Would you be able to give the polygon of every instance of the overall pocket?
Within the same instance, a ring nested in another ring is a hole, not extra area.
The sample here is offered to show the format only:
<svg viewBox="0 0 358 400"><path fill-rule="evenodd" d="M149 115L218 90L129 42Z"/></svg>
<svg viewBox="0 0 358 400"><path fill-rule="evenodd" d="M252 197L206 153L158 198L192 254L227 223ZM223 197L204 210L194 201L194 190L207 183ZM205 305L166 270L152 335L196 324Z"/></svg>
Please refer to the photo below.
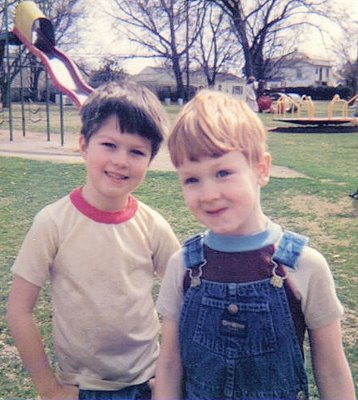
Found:
<svg viewBox="0 0 358 400"><path fill-rule="evenodd" d="M205 347L211 351L227 358L237 358L251 356L256 356L277 350L277 342L268 301L260 298L240 300L230 303L230 301L202 296L197 322L194 331L193 341L198 344Z"/></svg>

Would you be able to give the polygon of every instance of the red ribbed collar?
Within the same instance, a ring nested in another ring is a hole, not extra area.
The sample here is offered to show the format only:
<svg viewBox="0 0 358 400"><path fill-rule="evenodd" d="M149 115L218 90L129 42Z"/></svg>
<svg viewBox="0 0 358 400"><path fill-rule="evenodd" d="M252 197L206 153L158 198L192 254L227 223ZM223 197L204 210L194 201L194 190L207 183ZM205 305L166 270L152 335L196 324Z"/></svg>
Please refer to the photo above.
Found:
<svg viewBox="0 0 358 400"><path fill-rule="evenodd" d="M76 208L79 211L86 216L94 221L101 223L110 224L117 224L122 223L132 218L137 210L138 206L137 200L133 196L129 196L128 203L126 208L118 211L112 212L103 211L96 208L87 202L82 195L82 187L79 187L71 192L69 196L72 203Z"/></svg>

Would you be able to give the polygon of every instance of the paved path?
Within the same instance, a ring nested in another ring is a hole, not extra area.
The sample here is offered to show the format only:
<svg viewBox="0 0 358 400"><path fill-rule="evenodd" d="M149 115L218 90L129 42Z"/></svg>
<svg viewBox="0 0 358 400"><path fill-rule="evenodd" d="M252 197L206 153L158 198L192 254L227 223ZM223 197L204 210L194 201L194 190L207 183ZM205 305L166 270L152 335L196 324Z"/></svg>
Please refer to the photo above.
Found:
<svg viewBox="0 0 358 400"><path fill-rule="evenodd" d="M69 134L65 135L63 147L61 144L61 138L59 134L52 134L49 142L46 133L28 132L24 138L21 131L14 131L12 141L9 140L9 132L0 129L0 156L14 157L18 157L37 160L65 163L82 163L83 161L78 150L78 134ZM150 170L167 171L175 171L171 163L166 147L162 145L162 148L150 165ZM288 168L277 166L272 166L271 173L271 177L286 178L306 177L306 176Z"/></svg>

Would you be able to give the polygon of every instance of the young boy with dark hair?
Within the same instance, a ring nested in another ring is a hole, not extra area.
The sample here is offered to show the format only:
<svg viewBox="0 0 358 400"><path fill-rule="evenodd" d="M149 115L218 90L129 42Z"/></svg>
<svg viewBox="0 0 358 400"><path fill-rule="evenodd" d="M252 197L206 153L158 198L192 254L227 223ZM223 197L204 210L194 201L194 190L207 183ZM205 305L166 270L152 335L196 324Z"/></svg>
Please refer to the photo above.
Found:
<svg viewBox="0 0 358 400"><path fill-rule="evenodd" d="M166 114L156 96L146 88L130 82L118 84L112 83L97 89L88 97L81 111L82 127L79 143L81 153L86 163L87 173L86 183L55 203L48 205L37 214L12 268L14 279L8 302L8 323L21 357L42 400L113 399L150 399L151 394L148 382L154 375L155 364L159 350L158 339L159 322L152 299L153 276L162 277L169 257L180 247L178 241L169 225L162 216L134 197L131 193L143 180L150 162L157 152L166 133ZM57 375L51 369L33 313L41 288L49 280L51 284L53 312L53 336L58 366Z"/></svg>

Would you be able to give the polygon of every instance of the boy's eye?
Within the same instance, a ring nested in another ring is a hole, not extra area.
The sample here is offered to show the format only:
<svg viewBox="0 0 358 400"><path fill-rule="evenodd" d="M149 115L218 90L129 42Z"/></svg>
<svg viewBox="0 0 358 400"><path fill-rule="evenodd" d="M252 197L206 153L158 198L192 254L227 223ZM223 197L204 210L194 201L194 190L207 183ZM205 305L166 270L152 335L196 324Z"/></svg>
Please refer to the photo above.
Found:
<svg viewBox="0 0 358 400"><path fill-rule="evenodd" d="M144 151L137 149L132 149L131 152L132 154L140 156L146 156L146 153Z"/></svg>
<svg viewBox="0 0 358 400"><path fill-rule="evenodd" d="M216 175L220 178L225 177L229 175L230 175L230 171L226 170L219 170Z"/></svg>
<svg viewBox="0 0 358 400"><path fill-rule="evenodd" d="M114 143L108 142L104 142L103 141L102 146L110 148L114 148L112 149L116 148L116 145Z"/></svg>
<svg viewBox="0 0 358 400"><path fill-rule="evenodd" d="M197 178L193 177L189 177L185 179L184 179L183 183L186 185L188 185L196 183L199 181Z"/></svg>

